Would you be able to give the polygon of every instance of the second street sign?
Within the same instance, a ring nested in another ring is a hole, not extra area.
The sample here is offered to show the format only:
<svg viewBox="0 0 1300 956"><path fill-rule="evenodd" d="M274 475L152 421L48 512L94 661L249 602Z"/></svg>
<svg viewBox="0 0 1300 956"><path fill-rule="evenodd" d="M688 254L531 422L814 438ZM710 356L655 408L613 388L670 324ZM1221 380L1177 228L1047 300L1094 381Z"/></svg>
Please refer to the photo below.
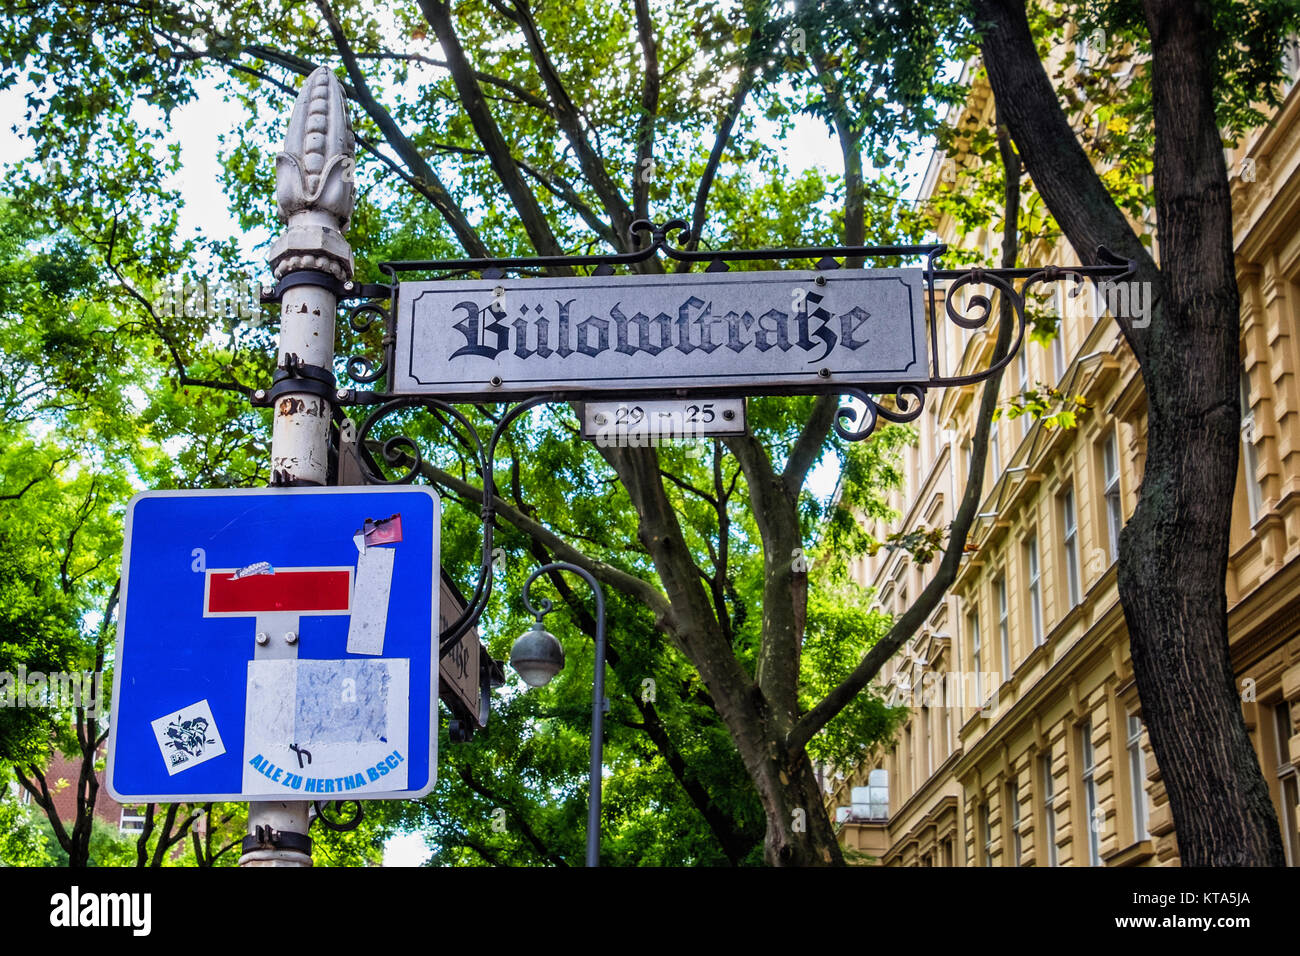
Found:
<svg viewBox="0 0 1300 956"><path fill-rule="evenodd" d="M710 274L402 282L398 291L393 391L483 400L548 390L577 394L686 391L826 390L835 386L893 385L927 380L923 270L885 269L864 271L774 271Z"/></svg>

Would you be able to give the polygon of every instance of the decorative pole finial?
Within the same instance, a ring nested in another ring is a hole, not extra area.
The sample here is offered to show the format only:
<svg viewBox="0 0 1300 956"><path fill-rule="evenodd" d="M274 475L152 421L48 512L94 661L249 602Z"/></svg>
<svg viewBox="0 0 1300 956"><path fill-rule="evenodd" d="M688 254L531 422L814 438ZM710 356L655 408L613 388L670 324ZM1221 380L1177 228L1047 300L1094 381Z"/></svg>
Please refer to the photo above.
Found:
<svg viewBox="0 0 1300 956"><path fill-rule="evenodd" d="M328 272L343 282L353 277L353 259L350 247L343 236L355 206L355 143L342 86L330 70L321 65L306 79L294 105L283 150L276 158L276 195L280 218L288 224L288 230L272 244L269 259L277 280L292 271L308 269Z"/></svg>

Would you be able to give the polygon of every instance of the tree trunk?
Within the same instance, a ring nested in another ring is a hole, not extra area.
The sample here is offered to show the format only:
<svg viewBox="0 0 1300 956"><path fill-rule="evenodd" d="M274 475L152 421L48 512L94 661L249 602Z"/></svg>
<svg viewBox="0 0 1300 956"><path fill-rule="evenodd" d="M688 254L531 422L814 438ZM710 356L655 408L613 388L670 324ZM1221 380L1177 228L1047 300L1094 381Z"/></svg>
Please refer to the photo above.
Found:
<svg viewBox="0 0 1300 956"><path fill-rule="evenodd" d="M784 745L772 741L752 763L749 754L742 753L764 808L766 823L764 860L770 866L842 866L845 862L835 833L824 807L823 797L811 764L805 753L793 762L786 757Z"/></svg>
<svg viewBox="0 0 1300 956"><path fill-rule="evenodd" d="M1173 812L1183 865L1285 865L1278 820L1246 729L1229 656L1225 589L1231 509L1239 456L1239 301L1232 244L1232 215L1225 163L1214 113L1211 70L1212 28L1202 5L1170 0L1147 0L1146 10L1153 43L1153 95L1157 128L1154 169L1163 276L1161 321L1150 328L1150 345L1143 373L1148 393L1148 446L1142 493L1134 516L1121 535L1118 583L1130 632L1135 675L1145 718Z"/></svg>
<svg viewBox="0 0 1300 956"><path fill-rule="evenodd" d="M1154 292L1149 326L1135 325L1131 316L1115 316L1140 363L1148 400L1147 459L1137 510L1120 537L1118 579L1143 715L1170 799L1183 865L1279 865L1284 861L1278 823L1245 725L1229 659L1225 583L1230 515L1238 457L1239 305L1232 248L1232 222L1226 171L1213 103L1212 28L1204 5L1183 0L1144 0L1154 53L1152 75L1155 124L1155 184L1161 268L1145 252L1104 187L1070 128L1035 49L1022 0L977 0L976 18L987 27L980 43L1001 118L1007 123L1036 187L1079 256L1090 262L1099 243L1138 261L1137 276Z"/></svg>

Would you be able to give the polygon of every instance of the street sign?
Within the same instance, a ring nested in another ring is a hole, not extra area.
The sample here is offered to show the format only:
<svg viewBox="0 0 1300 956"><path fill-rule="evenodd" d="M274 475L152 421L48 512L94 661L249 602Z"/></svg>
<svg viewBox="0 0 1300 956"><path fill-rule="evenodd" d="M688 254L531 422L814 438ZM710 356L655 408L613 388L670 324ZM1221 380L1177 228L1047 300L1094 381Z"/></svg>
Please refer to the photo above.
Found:
<svg viewBox="0 0 1300 956"><path fill-rule="evenodd" d="M430 489L339 488L142 492L128 504L108 758L108 790L120 802L376 799L420 796L432 790L436 775L438 660L437 648L439 499Z"/></svg>
<svg viewBox="0 0 1300 956"><path fill-rule="evenodd" d="M747 430L744 398L705 399L638 399L610 402L585 402L581 410L582 436L604 446L621 446L642 447L663 442L745 434Z"/></svg>
<svg viewBox="0 0 1300 956"><path fill-rule="evenodd" d="M771 271L647 276L503 279L402 282L397 290L394 394L429 394L486 401L549 390L578 395L686 390L691 394L766 390L825 391L834 387L923 383L928 379L924 300L925 280L921 269Z"/></svg>
<svg viewBox="0 0 1300 956"><path fill-rule="evenodd" d="M456 704L449 703L455 712L467 715L478 728L486 726L487 716L480 672L480 661L483 653L477 627L471 627L450 650L440 672L441 687ZM446 632L467 607L444 571L440 580L440 632Z"/></svg>

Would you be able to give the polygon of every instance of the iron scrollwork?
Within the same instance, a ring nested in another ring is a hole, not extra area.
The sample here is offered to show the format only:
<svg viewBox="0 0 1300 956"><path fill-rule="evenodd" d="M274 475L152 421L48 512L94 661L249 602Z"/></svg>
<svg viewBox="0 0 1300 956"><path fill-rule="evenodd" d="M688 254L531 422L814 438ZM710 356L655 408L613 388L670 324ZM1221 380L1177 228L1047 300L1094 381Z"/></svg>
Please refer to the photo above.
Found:
<svg viewBox="0 0 1300 956"><path fill-rule="evenodd" d="M469 447L482 484L481 512L483 541L482 558L473 596L468 603L465 612L440 635L440 656L445 656L471 628L481 615L491 597L493 536L495 489L493 466L498 445L512 423L531 408L553 401L552 395L542 394L509 407L496 424L486 445L467 415L449 403L435 398L409 396L390 399L373 410L356 432L356 445L366 449L366 439L380 421L405 408L421 408L446 414L458 427L452 431L460 442ZM379 450L388 465L404 468L399 476L389 479L371 470L367 475L370 484L394 485L411 483L419 473L424 460L417 441L399 433L385 440Z"/></svg>
<svg viewBox="0 0 1300 956"><path fill-rule="evenodd" d="M1094 266L941 270L936 261L948 248L943 244L813 247L743 250L702 250L687 248L693 238L687 223L680 218L658 224L642 218L628 228L632 250L602 254L387 262L380 266L390 285L364 287L375 291L387 288L394 305L389 309L374 301L361 304L348 312L352 330L364 333L378 320L384 321L383 358L377 362L356 354L347 360L348 375L354 383L368 387L386 377L390 386L395 353L395 314L399 275L406 273L477 274L484 278L500 278L509 273L587 268L593 276L613 275L617 268L634 268L659 255L682 264L705 263L705 272L727 271L731 262L811 260L818 271L836 270L851 262L921 260L928 305L931 354L929 377L923 381L901 383L893 391L891 404L880 401L887 393L872 392L850 385L828 383L816 391L840 394L861 401L861 409L845 404L837 412L833 430L843 440L856 441L868 438L880 420L909 423L919 417L928 390L982 382L1009 365L1026 333L1025 292L1032 284L1068 279L1078 286L1087 280L1127 278L1135 271L1135 264L1099 247ZM940 370L938 315L962 329L982 329L994 319L994 294L1005 296L1013 307L1015 321L1014 340L1005 357L985 368L963 375L946 375ZM400 394L350 390L341 391L340 399L350 403L391 404L401 398ZM958 308L955 294L966 286L990 288L991 293L976 292ZM948 282L942 308L937 304L936 283ZM566 392L553 400L573 400L576 395Z"/></svg>
<svg viewBox="0 0 1300 956"><path fill-rule="evenodd" d="M833 425L834 434L847 441L860 441L870 436L881 418L894 423L905 423L917 419L923 410L926 389L913 385L899 386L894 398L894 409L878 404L875 396L858 389L845 389L844 394L861 402L865 409L861 413L852 405L841 406L837 411ZM854 427L848 427L845 422L856 423Z"/></svg>
<svg viewBox="0 0 1300 956"><path fill-rule="evenodd" d="M383 323L384 335L381 345L384 350L384 358L378 363L363 355L355 355L348 357L346 365L348 379L359 384L369 385L387 377L392 360L393 335L391 311L376 300L370 300L348 309L347 318L350 329L357 334L366 333L378 320Z"/></svg>
<svg viewBox="0 0 1300 956"><path fill-rule="evenodd" d="M420 408L437 413L470 454L482 481L483 550L478 579L466 611L441 635L440 653L445 655L475 623L490 599L494 503L493 464L497 446L512 421L541 404L574 400L574 393L537 394L505 409L486 444L465 414L443 399L392 393L399 283L401 273L422 272L449 276L476 273L484 279L540 271L588 269L591 276L613 275L617 269L635 269L658 255L676 261L682 269L701 262L706 272L727 271L731 262L812 260L815 271L829 271L860 262L921 260L929 310L930 367L928 380L898 384L888 402L880 394L850 385L828 383L819 391L858 400L860 407L845 403L836 413L832 430L844 441L860 441L871 435L880 420L903 424L919 418L929 389L983 382L1007 366L1023 342L1026 330L1025 291L1033 284L1070 279L1077 289L1087 280L1124 279L1134 274L1135 264L1099 247L1094 266L948 270L937 268L937 260L948 248L942 244L812 247L747 250L702 250L687 248L693 239L687 222L678 218L659 224L641 218L629 227L629 251L586 255L386 262L379 265L386 284L360 285L317 274L288 276L264 301L277 301L287 284L306 282L332 286L340 301L365 300L346 309L350 331L362 336L379 323L383 331L380 360L356 353L346 359L346 375L358 388L339 388L329 396L333 405L376 405L356 432L356 447L365 450L367 438L381 421L404 409ZM962 329L982 329L994 320L994 293L1005 297L1014 309L1015 339L1004 357L985 368L963 375L944 375L939 368L937 282L948 282L942 310L947 320ZM396 478L385 478L376 467L366 469L366 480L373 484L403 484L413 482L424 462L418 443L404 434L387 437L378 450L387 464L403 469ZM992 289L967 296L960 309L953 294L967 286ZM383 381L389 391L367 390ZM291 368L285 374L296 378L303 373Z"/></svg>

